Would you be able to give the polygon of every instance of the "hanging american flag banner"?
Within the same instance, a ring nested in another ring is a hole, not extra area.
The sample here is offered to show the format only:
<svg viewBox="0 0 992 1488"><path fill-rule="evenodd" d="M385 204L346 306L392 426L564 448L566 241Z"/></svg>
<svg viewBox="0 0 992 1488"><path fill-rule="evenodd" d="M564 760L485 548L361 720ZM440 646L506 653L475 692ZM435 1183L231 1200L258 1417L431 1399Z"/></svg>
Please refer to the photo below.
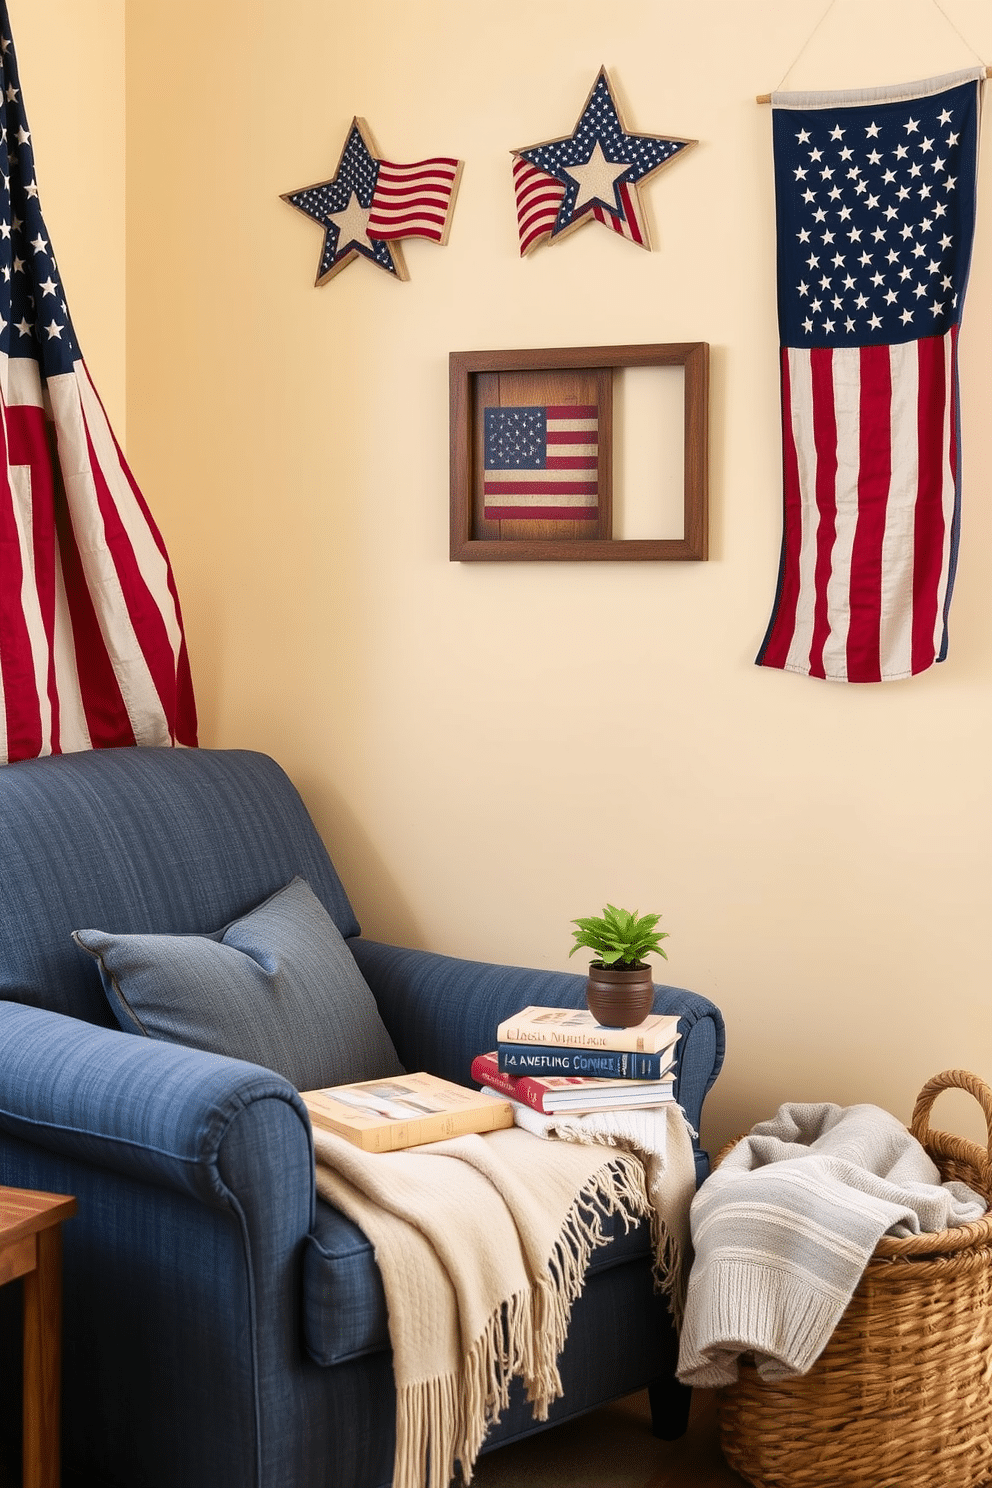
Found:
<svg viewBox="0 0 992 1488"><path fill-rule="evenodd" d="M487 520L515 519L532 520L596 520L598 516L598 408L594 405L553 405L549 406L491 407L484 409L484 515Z"/></svg>
<svg viewBox="0 0 992 1488"><path fill-rule="evenodd" d="M959 534L961 454L958 409L958 337L974 234L979 117L984 67L913 84L858 93L772 94L782 401L784 514L780 568L773 612L756 664L832 680L874 682L907 678L944 659Z"/></svg>
<svg viewBox="0 0 992 1488"><path fill-rule="evenodd" d="M164 545L117 444L80 352L40 205L33 152L5 4L0 0L0 63L2 67L0 150L0 762L111 746L196 744L196 714L178 598Z"/></svg>

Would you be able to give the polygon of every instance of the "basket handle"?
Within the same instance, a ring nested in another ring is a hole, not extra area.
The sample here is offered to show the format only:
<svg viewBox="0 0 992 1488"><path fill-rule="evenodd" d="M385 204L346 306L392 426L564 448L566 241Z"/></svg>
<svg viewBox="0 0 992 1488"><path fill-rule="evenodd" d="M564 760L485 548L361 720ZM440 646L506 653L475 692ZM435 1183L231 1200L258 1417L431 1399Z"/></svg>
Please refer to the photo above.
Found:
<svg viewBox="0 0 992 1488"><path fill-rule="evenodd" d="M932 1107L938 1095L946 1089L959 1088L971 1094L981 1105L985 1116L988 1135L988 1151L990 1167L992 1169L992 1089L978 1077L964 1070L947 1070L929 1080L921 1091L914 1109L910 1128L912 1135L925 1147L930 1131L929 1119Z"/></svg>

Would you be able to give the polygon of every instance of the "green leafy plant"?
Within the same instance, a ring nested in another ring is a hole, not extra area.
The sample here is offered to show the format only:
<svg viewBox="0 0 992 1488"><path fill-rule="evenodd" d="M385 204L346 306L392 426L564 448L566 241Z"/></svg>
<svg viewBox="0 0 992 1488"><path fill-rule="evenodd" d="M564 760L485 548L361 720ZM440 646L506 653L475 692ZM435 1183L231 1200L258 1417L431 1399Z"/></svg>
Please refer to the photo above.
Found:
<svg viewBox="0 0 992 1488"><path fill-rule="evenodd" d="M656 953L667 960L667 954L660 944L661 939L668 938L668 933L654 929L660 918L658 914L639 916L637 911L627 911L608 904L604 910L602 916L579 918L571 922L580 928L572 932L576 943L568 955L572 956L581 946L592 950L604 966L635 966L643 963L649 954Z"/></svg>

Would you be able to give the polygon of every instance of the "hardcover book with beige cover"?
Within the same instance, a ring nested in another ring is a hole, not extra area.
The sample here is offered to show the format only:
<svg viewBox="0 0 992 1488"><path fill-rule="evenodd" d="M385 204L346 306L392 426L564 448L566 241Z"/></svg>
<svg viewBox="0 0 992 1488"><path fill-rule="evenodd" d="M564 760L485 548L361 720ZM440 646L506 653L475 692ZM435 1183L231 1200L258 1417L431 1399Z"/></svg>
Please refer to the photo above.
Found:
<svg viewBox="0 0 992 1488"><path fill-rule="evenodd" d="M442 1079L425 1072L301 1092L313 1124L345 1138L368 1152L386 1152L471 1133L480 1133L513 1126L513 1109L510 1102Z"/></svg>
<svg viewBox="0 0 992 1488"><path fill-rule="evenodd" d="M626 1028L601 1025L588 1010L539 1006L529 1006L497 1025L498 1043L532 1044L551 1047L655 1053L671 1048L679 1037L679 1017L672 1015L650 1014L639 1024Z"/></svg>

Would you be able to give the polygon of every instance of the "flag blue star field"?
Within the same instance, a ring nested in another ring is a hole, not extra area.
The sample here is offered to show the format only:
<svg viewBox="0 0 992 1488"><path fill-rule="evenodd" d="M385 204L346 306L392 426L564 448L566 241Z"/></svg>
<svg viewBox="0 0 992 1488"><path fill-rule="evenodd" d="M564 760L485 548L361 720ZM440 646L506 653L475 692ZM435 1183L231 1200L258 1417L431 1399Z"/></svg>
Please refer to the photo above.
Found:
<svg viewBox="0 0 992 1488"><path fill-rule="evenodd" d="M958 337L974 236L976 176L983 68L913 84L852 94L772 95L776 203L783 444L783 536L777 594L757 664L832 680L870 682L908 678L944 659L959 533L961 452L958 410Z"/></svg>
<svg viewBox="0 0 992 1488"><path fill-rule="evenodd" d="M598 411L595 405L572 405L489 407L484 410L484 515L487 520L513 519L594 520L598 517Z"/></svg>
<svg viewBox="0 0 992 1488"><path fill-rule="evenodd" d="M33 150L4 0L0 0L0 421L0 753L1 762L92 748L133 745L196 744L196 715L178 598L164 545L114 437L80 351L40 205Z"/></svg>
<svg viewBox="0 0 992 1488"><path fill-rule="evenodd" d="M627 133L621 120L605 69L601 70L571 136L514 151L513 174L521 255L589 221L597 221L642 247L650 247L637 193L638 186L695 141L685 139Z"/></svg>
<svg viewBox="0 0 992 1488"><path fill-rule="evenodd" d="M324 227L322 250L315 283L320 286L358 257L365 257L399 279L408 278L398 243L401 238L420 237L443 245L446 241L463 163L451 157L435 157L403 165L378 158L365 121L354 118L333 179L282 195L282 199Z"/></svg>

